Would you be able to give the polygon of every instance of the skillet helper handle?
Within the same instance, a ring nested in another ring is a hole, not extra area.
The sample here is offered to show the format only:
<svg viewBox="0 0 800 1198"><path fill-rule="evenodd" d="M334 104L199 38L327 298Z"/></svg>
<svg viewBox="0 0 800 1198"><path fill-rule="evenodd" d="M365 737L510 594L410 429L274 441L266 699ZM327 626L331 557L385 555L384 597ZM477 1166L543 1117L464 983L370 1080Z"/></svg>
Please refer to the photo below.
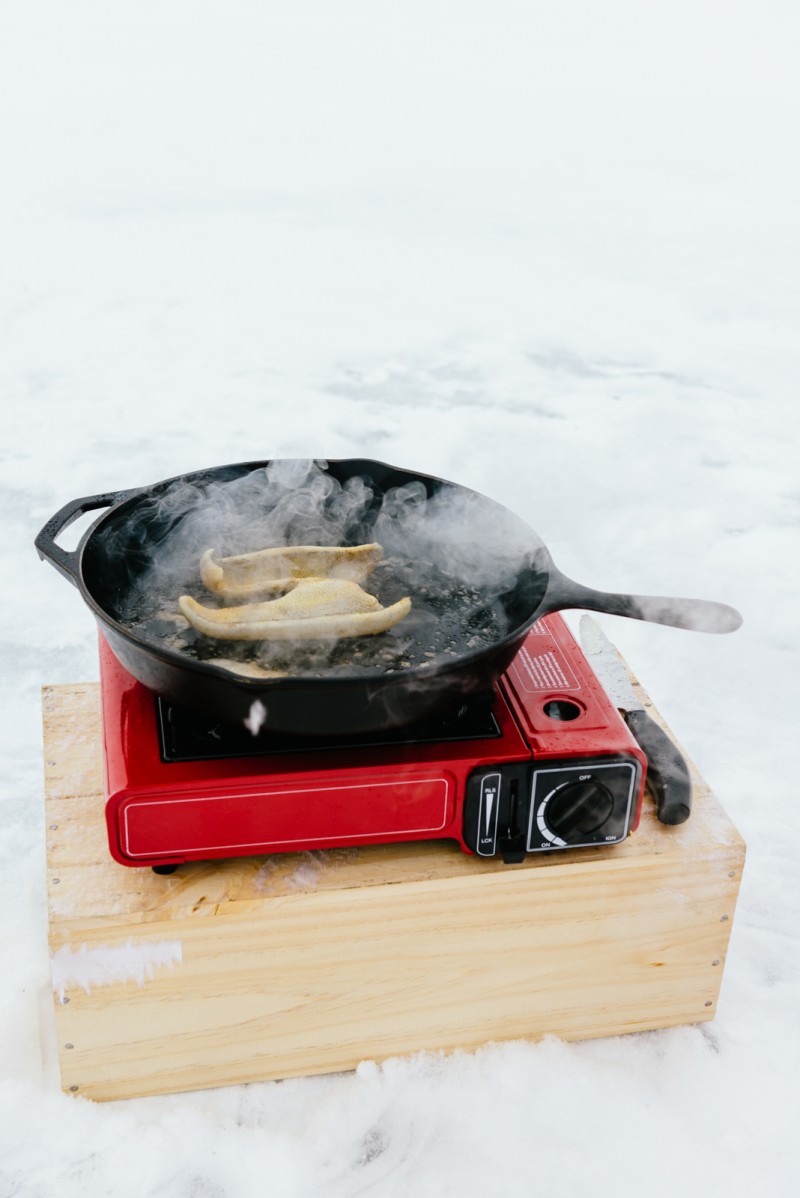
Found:
<svg viewBox="0 0 800 1198"><path fill-rule="evenodd" d="M74 585L78 586L79 572L79 554L77 550L67 551L56 544L56 537L77 519L89 511L105 507L112 507L135 492L133 489L74 499L66 504L48 520L35 539L34 544L40 559L49 561L58 571Z"/></svg>
<svg viewBox="0 0 800 1198"><path fill-rule="evenodd" d="M691 811L692 787L688 768L684 758L664 730L642 708L622 713L627 725L646 756L648 762L647 779L655 796L659 822L670 825L677 825L688 819Z"/></svg>

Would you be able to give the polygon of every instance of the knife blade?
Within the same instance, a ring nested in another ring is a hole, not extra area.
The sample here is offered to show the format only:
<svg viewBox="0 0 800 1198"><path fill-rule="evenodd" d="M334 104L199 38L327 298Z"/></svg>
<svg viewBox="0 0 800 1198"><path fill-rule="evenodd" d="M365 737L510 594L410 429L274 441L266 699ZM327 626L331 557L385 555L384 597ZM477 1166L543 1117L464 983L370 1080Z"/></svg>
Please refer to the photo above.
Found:
<svg viewBox="0 0 800 1198"><path fill-rule="evenodd" d="M669 737L647 712L631 685L623 660L596 620L584 614L580 621L580 639L590 665L608 696L621 713L626 724L646 756L648 764L647 777L656 800L658 818L662 823L673 825L681 823L688 819L691 811L692 789L689 772L685 759Z"/></svg>

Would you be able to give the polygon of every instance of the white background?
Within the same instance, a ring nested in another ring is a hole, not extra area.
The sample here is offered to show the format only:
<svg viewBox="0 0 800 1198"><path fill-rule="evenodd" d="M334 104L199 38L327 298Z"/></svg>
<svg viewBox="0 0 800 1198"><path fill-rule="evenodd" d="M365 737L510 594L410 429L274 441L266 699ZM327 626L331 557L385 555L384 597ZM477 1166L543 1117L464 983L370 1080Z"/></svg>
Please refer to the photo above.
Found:
<svg viewBox="0 0 800 1198"><path fill-rule="evenodd" d="M0 386L2 390L2 708L0 1196L435 1195L788 1195L797 1192L798 1038L797 724L798 442L798 10L795 4L685 2L364 2L4 0L0 8ZM146 484L195 468L255 458L368 456L470 485L505 503L537 529L564 571L597 588L721 598L743 611L745 626L731 637L706 637L607 617L602 620L745 836L749 855L717 1015L711 1025L592 1042L493 1045L475 1054L366 1063L354 1074L98 1106L60 1094L38 1014L48 991L39 686L97 678L95 626L79 595L32 551L35 532L69 498Z"/></svg>

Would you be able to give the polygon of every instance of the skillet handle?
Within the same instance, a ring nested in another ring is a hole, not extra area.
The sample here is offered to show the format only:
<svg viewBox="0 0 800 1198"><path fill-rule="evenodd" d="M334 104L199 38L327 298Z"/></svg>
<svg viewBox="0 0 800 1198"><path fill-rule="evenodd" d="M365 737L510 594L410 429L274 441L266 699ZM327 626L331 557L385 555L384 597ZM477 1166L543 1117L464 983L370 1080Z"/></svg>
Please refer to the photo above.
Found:
<svg viewBox="0 0 800 1198"><path fill-rule="evenodd" d="M731 606L710 600L633 595L603 592L576 583L559 572L553 580L554 584L546 599L547 609L551 611L567 608L582 608L603 613L617 615L699 632L716 633L734 632L742 623L742 615Z"/></svg>
<svg viewBox="0 0 800 1198"><path fill-rule="evenodd" d="M74 499L66 504L50 518L35 538L34 544L40 559L47 560L65 577L74 585L78 586L79 576L79 550L67 551L55 544L55 538L74 521L87 512L104 507L112 507L137 491L135 489Z"/></svg>

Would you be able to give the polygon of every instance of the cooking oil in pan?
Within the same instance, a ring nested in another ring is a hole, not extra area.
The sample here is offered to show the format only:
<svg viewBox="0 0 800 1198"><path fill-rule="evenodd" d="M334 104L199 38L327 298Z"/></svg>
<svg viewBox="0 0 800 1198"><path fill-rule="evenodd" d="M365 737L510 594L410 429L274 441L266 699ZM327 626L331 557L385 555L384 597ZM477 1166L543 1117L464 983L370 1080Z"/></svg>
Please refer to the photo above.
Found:
<svg viewBox="0 0 800 1198"><path fill-rule="evenodd" d="M410 614L399 624L382 634L329 641L273 641L247 642L214 640L194 630L178 611L177 601L140 593L120 619L132 631L158 648L166 648L206 663L218 658L241 663L254 663L265 669L282 673L319 677L385 673L440 666L448 661L489 648L507 632L508 618L500 597L445 573L433 565L388 558L370 577L368 588L385 607L408 595L413 600ZM176 592L192 594L202 603L209 604L209 595L192 581Z"/></svg>

